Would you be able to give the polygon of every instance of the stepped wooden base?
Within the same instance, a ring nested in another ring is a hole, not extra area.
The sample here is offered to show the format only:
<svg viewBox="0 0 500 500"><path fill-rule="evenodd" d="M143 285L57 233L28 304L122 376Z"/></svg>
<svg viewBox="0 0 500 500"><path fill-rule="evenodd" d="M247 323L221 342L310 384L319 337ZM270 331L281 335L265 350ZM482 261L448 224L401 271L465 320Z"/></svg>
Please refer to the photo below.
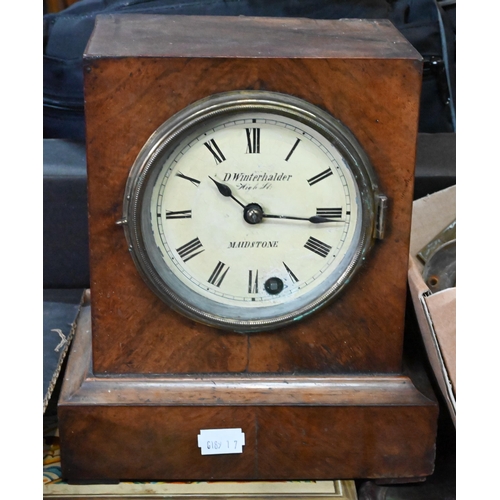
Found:
<svg viewBox="0 0 500 500"><path fill-rule="evenodd" d="M369 376L249 376L157 377L135 376L98 378L92 374L90 309L84 306L70 355L59 403L59 420L63 477L70 482L108 482L128 480L248 480L390 478L412 478L418 480L433 473L438 404L418 390L406 375ZM241 428L246 436L242 454L202 455L196 439L201 429Z"/></svg>

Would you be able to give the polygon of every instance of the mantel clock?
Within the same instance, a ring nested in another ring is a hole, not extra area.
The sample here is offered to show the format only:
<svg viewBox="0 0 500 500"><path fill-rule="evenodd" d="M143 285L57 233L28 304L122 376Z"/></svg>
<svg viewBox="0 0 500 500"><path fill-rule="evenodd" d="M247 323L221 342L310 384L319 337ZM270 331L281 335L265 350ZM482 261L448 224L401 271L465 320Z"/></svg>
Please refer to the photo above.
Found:
<svg viewBox="0 0 500 500"><path fill-rule="evenodd" d="M193 16L99 15L84 58L90 241L91 303L81 317L59 405L63 475L73 482L136 480L257 480L373 478L419 479L433 473L437 407L432 395L415 385L403 367L402 353L409 241L422 58L388 21L201 17Z"/></svg>

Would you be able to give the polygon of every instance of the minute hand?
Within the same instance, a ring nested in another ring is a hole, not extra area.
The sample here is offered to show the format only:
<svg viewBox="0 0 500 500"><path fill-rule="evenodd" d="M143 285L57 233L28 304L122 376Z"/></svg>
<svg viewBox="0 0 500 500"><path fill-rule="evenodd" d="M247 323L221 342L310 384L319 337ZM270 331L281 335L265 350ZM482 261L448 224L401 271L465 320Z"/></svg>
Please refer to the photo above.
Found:
<svg viewBox="0 0 500 500"><path fill-rule="evenodd" d="M313 216L308 218L291 216L277 215L263 214L262 217L264 218L285 219L296 220L307 221L316 224L320 223L333 222L345 222L341 221L318 216Z"/></svg>

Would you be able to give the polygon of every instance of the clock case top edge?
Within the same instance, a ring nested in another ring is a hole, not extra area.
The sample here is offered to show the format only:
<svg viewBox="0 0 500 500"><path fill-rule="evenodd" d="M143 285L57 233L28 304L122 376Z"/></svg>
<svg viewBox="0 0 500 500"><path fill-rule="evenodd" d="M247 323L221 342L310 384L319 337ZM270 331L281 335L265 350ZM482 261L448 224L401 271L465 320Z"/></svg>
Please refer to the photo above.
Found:
<svg viewBox="0 0 500 500"><path fill-rule="evenodd" d="M101 14L96 17L95 27L84 52L84 59L125 57L236 58L309 58L412 59L420 63L424 59L418 52L389 20L356 19L322 20L303 18L286 18L231 16L197 16L130 14Z"/></svg>

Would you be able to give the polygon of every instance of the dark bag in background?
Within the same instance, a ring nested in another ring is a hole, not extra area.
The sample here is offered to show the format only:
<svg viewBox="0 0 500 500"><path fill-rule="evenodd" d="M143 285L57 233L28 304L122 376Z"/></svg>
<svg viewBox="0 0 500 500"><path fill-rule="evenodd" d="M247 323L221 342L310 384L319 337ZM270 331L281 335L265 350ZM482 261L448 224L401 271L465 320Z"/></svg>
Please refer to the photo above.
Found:
<svg viewBox="0 0 500 500"><path fill-rule="evenodd" d="M455 132L455 106L456 100L455 91L456 53L455 0L436 1L432 0L398 0L391 3L394 9L390 18L393 23L421 54L424 59L424 65L420 111L419 132L429 133L450 132Z"/></svg>
<svg viewBox="0 0 500 500"><path fill-rule="evenodd" d="M84 114L82 56L93 28L96 15L103 13L135 13L185 15L203 15L291 17L303 17L317 19L361 18L374 19L389 19L424 57L424 69L419 132L454 132L455 44L455 28L451 17L454 12L455 2L430 0L344 0L333 2L329 0L312 0L305 2L298 0L217 0L208 2L169 0L80 0L61 12L44 15L44 92L44 138L60 138L84 141Z"/></svg>

